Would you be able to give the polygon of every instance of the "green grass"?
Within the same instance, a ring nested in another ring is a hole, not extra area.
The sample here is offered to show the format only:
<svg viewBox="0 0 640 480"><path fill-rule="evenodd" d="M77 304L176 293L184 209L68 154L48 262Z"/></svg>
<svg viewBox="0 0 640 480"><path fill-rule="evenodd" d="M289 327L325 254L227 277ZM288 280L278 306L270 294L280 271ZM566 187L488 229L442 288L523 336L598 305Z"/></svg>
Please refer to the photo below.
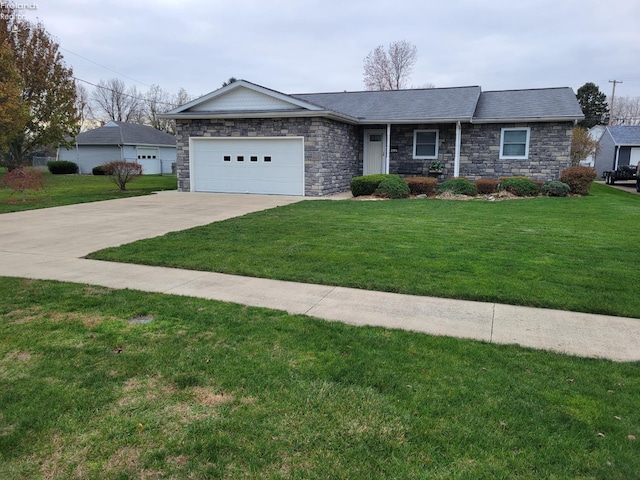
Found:
<svg viewBox="0 0 640 480"><path fill-rule="evenodd" d="M26 191L26 201L22 202L21 194L12 194L11 190L0 185L0 213L19 211L97 201L150 194L155 191L164 190L175 190L177 186L175 175L145 175L127 185L127 191L123 192L105 176L81 175L53 175L48 172L42 172L45 179L45 189L38 192ZM6 173L6 169L0 169L0 179Z"/></svg>
<svg viewBox="0 0 640 480"><path fill-rule="evenodd" d="M72 284L0 278L0 478L250 478L361 479L382 478L485 479L536 478L627 479L640 477L640 444L630 436L640 437L640 365L570 357L552 353L376 328L360 328L281 312L203 300ZM153 317L152 323L133 323L128 320L142 316Z"/></svg>
<svg viewBox="0 0 640 480"><path fill-rule="evenodd" d="M341 201L307 201L94 253L89 258L194 269L375 290L553 308L640 318L640 296L637 291L640 212L640 197L602 185L594 185L589 197L524 199L498 202L476 201L402 200L375 202Z"/></svg>

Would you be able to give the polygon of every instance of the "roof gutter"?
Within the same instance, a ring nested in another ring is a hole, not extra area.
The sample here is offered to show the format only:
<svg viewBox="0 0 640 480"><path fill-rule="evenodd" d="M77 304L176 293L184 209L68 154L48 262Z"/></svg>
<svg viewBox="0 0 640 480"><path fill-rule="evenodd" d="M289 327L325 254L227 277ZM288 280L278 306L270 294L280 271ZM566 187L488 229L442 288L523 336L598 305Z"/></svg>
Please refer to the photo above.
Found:
<svg viewBox="0 0 640 480"><path fill-rule="evenodd" d="M345 115L339 114L335 112L324 110L307 110L298 112L285 111L281 112L274 111L264 112L242 112L242 111L223 113L204 112L180 113L173 114L167 113L158 115L158 118L171 119L222 119L255 118L289 118L293 117L300 118L323 117L332 119L348 123L356 124L361 123L358 119Z"/></svg>
<svg viewBox="0 0 640 480"><path fill-rule="evenodd" d="M446 123L455 124L459 122L470 123L469 117L464 117L462 118L450 118L422 119L404 119L400 120L396 119L363 119L361 118L357 119L357 123L363 125L368 125L391 124L397 125L404 124L441 124Z"/></svg>
<svg viewBox="0 0 640 480"><path fill-rule="evenodd" d="M557 117L524 117L502 118L480 119L476 118L472 119L471 123L478 124L501 123L515 123L538 122L575 122L573 121L584 119L584 117L568 116L561 116Z"/></svg>

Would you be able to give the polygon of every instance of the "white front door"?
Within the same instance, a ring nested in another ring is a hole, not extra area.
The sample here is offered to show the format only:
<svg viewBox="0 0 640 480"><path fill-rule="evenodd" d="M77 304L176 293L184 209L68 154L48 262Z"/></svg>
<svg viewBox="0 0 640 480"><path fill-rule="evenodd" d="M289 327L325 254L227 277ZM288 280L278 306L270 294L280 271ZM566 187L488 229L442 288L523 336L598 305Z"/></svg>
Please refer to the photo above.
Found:
<svg viewBox="0 0 640 480"><path fill-rule="evenodd" d="M363 175L386 173L386 164L385 160L386 150L386 134L385 130L365 130L364 133L363 164Z"/></svg>

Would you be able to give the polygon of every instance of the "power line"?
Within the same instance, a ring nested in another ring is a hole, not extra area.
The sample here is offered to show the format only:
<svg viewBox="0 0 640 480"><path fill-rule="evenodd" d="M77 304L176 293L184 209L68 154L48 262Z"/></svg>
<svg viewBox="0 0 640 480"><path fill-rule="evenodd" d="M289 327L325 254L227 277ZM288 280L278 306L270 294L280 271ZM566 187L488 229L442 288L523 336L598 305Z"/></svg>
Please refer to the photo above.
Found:
<svg viewBox="0 0 640 480"><path fill-rule="evenodd" d="M129 94L112 89L103 85L98 85L88 81L79 78L74 76L71 77L76 80L90 85L94 87L112 92L117 94L123 96L142 101L148 101L148 98L140 97ZM169 106L173 108L175 107L174 104L162 101L158 101L155 103Z"/></svg>
<svg viewBox="0 0 640 480"><path fill-rule="evenodd" d="M83 56L62 47L58 47L61 49L94 64L119 75L127 78L148 87L152 87L149 85L143 82L141 82L127 75L121 73L117 71L105 66L98 63Z"/></svg>

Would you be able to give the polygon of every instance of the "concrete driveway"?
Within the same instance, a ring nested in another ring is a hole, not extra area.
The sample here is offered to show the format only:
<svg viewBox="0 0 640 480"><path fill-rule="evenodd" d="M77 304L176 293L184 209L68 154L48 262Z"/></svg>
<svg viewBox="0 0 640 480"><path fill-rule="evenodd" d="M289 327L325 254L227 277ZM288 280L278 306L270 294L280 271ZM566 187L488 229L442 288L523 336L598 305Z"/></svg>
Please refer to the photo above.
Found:
<svg viewBox="0 0 640 480"><path fill-rule="evenodd" d="M159 236L171 231L178 231L258 211L301 201L303 197L268 195L243 195L200 193L180 193L176 191L166 191L150 195L4 214L0 215L0 248L1 252L26 253L37 255L54 255L60 257L78 258L100 249L132 242L137 240Z"/></svg>
<svg viewBox="0 0 640 480"><path fill-rule="evenodd" d="M376 292L332 286L305 284L206 272L89 260L80 258L93 251L266 209L302 201L300 197L183 193L171 191L153 195L0 215L0 276L66 281L110 287L190 296L283 310L295 314L306 314L322 319L358 325L371 325L403 329L431 334L473 339L495 343L514 344L582 356L624 361L640 361L640 320L635 319L477 302Z"/></svg>

